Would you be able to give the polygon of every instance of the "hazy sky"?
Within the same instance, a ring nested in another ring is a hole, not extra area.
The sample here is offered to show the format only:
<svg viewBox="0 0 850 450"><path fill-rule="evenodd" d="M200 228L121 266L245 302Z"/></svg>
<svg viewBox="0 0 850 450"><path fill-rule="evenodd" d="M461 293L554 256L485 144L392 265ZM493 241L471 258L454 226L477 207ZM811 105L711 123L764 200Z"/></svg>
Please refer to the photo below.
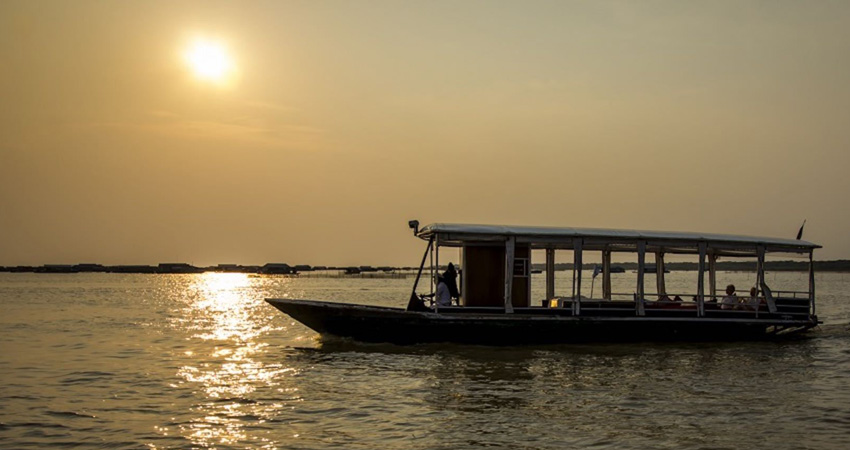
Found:
<svg viewBox="0 0 850 450"><path fill-rule="evenodd" d="M818 259L850 258L850 177L850 1L364 1L116 2L0 1L0 265L61 263L148 264L175 260L198 264L287 262L291 264L414 264L419 260L424 244L411 236L406 220L673 230L793 237L803 219L808 219L805 238L823 245ZM200 79L183 56L196 38L215 43L232 58L226 81Z"/></svg>

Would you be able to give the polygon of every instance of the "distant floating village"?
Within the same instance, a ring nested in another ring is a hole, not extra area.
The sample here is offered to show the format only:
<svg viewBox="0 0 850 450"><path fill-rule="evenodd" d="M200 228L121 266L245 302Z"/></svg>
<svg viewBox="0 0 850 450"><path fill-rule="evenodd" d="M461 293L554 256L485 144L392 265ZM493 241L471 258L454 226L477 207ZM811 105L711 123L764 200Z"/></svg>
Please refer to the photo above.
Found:
<svg viewBox="0 0 850 450"><path fill-rule="evenodd" d="M228 273L240 273L274 275L356 276L372 277L389 276L405 276L416 273L417 267L369 266L350 266L340 267L326 266L292 265L284 263L268 263L262 266L254 265L220 264L213 266L200 267L185 263L161 263L157 265L105 265L88 263L70 265L66 264L48 264L40 266L0 266L0 272L59 273L112 273L135 274L193 274L209 272ZM768 261L765 265L767 271L808 271L808 261ZM831 261L814 261L815 267L817 271L850 272L850 260L835 260ZM717 269L727 271L755 271L755 261L727 261L717 263ZM664 265L665 272L674 271L692 271L698 269L697 263L683 262L671 262ZM612 267L612 273L637 270L637 263L625 262ZM560 263L555 265L556 270L572 270L572 263ZM532 264L532 273L541 273L542 264ZM582 264L583 270L594 270L595 263ZM646 267L647 272L656 272L656 267Z"/></svg>
<svg viewBox="0 0 850 450"><path fill-rule="evenodd" d="M200 267L185 263L161 263L156 266L150 265L118 265L110 266L98 264L86 263L73 265L59 264L50 264L39 266L16 266L6 267L0 266L0 272L60 273L113 273L136 274L192 274L209 272L263 274L276 275L298 275L303 273L320 272L335 272L346 275L373 274L388 274L414 271L414 267L365 266L333 267L323 266L297 265L292 266L285 263L268 263L262 266L254 265L221 264L214 266Z"/></svg>

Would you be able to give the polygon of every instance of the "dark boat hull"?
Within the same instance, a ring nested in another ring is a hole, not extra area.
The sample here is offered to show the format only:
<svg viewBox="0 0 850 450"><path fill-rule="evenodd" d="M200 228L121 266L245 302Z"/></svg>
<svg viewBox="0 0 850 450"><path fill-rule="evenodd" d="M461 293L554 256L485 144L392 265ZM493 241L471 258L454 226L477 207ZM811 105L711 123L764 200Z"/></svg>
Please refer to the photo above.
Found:
<svg viewBox="0 0 850 450"><path fill-rule="evenodd" d="M764 339L781 330L792 331L810 328L814 324L797 321L776 321L735 319L723 320L699 318L635 317L576 317L545 314L487 314L469 313L459 314L409 311L402 309L306 300L266 299L269 303L298 321L321 334L347 338L365 342L386 342L400 344L409 344L431 342L449 342L494 345L544 344L590 342L615 342L707 340L711 341Z"/></svg>

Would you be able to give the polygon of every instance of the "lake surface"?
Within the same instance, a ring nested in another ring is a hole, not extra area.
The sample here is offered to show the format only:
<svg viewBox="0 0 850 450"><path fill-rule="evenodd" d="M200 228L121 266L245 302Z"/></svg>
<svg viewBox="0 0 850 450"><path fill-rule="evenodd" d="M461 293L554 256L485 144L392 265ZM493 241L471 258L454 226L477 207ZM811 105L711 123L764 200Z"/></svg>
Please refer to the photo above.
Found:
<svg viewBox="0 0 850 450"><path fill-rule="evenodd" d="M817 279L818 314L826 323L802 339L781 342L729 343L618 344L497 348L440 344L403 347L320 340L316 334L264 303L266 297L306 298L404 307L413 279L296 278L213 273L194 275L40 274L0 274L0 447L17 449L56 446L80 448L332 448L358 449L505 448L850 449L850 274L820 274ZM807 283L806 273L769 275L771 287ZM668 289L685 292L696 273L668 273ZM718 283L735 282L743 292L752 275L721 272ZM631 292L634 274L616 274L614 291ZM570 282L559 272L559 293ZM536 299L543 284L538 278L534 288ZM592 279L585 273L586 293Z"/></svg>

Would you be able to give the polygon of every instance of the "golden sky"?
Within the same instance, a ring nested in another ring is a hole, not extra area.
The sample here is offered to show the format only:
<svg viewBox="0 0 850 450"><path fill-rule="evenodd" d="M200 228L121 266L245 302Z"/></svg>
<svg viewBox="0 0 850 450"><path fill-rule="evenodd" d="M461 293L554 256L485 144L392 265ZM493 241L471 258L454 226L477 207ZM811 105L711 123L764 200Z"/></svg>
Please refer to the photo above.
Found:
<svg viewBox="0 0 850 450"><path fill-rule="evenodd" d="M291 264L415 264L423 248L406 227L406 220L671 230L793 237L803 219L808 219L804 238L825 245L818 259L850 258L850 176L850 1L798 1L364 1L122 2L5 0L0 7L0 265L65 263L142 264L177 261L199 264L287 262ZM187 62L187 52L200 40L227 57L224 78L202 77Z"/></svg>

